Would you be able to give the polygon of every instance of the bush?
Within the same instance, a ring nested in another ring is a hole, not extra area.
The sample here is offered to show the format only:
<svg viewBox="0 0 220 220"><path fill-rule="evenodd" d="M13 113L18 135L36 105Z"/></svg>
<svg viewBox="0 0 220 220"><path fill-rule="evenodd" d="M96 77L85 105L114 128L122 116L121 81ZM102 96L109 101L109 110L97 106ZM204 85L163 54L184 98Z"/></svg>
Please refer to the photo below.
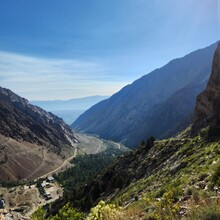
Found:
<svg viewBox="0 0 220 220"><path fill-rule="evenodd" d="M123 219L120 217L122 214L122 212L118 209L114 206L116 205L109 204L105 204L105 202L104 201L100 201L98 205L95 207L91 209L91 211L86 219L87 220L102 220L109 219L107 220L119 219Z"/></svg>
<svg viewBox="0 0 220 220"><path fill-rule="evenodd" d="M156 219L161 220L176 220L180 218L179 214L180 208L180 207L176 201L176 197L174 192L170 190L164 193L162 199L158 202L156 203L155 210L155 215Z"/></svg>
<svg viewBox="0 0 220 220"><path fill-rule="evenodd" d="M84 220L85 218L85 214L76 210L75 208L69 206L69 204L64 205L59 211L59 213L54 216L47 218L47 220L68 220L66 219L73 220ZM38 208L38 210L33 213L30 219L31 220L43 220L45 219L46 211L42 208Z"/></svg>
<svg viewBox="0 0 220 220"><path fill-rule="evenodd" d="M41 207L39 207L31 216L30 220L41 220L45 219L46 211Z"/></svg>
<svg viewBox="0 0 220 220"><path fill-rule="evenodd" d="M66 204L60 211L59 209L59 213L55 216L48 219L49 220L68 220L66 219L73 220L84 220L85 218L85 217L84 213L78 211L74 208L69 206L69 204Z"/></svg>
<svg viewBox="0 0 220 220"><path fill-rule="evenodd" d="M220 186L220 164L218 164L215 169L213 174L211 178L211 184L213 187L216 186Z"/></svg>
<svg viewBox="0 0 220 220"><path fill-rule="evenodd" d="M191 211L188 215L188 220L220 220L220 208L219 203L220 201L215 199L205 199L207 200L203 200L199 205L200 206L196 205L196 206L194 205Z"/></svg>
<svg viewBox="0 0 220 220"><path fill-rule="evenodd" d="M189 186L185 189L185 194L188 195L193 195L194 190L195 192L195 187Z"/></svg>

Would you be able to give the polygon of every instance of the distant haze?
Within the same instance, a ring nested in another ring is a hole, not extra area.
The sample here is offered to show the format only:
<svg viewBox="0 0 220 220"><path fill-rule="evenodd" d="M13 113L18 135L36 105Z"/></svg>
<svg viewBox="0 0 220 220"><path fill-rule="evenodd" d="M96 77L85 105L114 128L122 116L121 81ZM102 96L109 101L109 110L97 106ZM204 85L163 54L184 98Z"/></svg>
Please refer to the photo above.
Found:
<svg viewBox="0 0 220 220"><path fill-rule="evenodd" d="M95 104L105 99L110 98L107 96L89 96L91 97L86 97L74 99L66 100L57 100L37 101L30 101L31 103L40 107L47 111L49 111L60 117L68 124L70 124L74 122L84 111L88 109Z"/></svg>

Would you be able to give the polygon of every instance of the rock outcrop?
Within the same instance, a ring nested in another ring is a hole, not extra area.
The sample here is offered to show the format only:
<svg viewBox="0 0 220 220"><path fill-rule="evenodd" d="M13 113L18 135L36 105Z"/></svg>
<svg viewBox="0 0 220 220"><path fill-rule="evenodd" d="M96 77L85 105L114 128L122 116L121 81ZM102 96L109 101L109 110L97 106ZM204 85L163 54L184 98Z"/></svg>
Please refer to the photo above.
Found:
<svg viewBox="0 0 220 220"><path fill-rule="evenodd" d="M196 107L195 112L194 121L193 125L192 130L194 133L205 127L209 126L213 128L219 129L220 125L220 43L219 43L214 55L211 75L205 90L197 97Z"/></svg>

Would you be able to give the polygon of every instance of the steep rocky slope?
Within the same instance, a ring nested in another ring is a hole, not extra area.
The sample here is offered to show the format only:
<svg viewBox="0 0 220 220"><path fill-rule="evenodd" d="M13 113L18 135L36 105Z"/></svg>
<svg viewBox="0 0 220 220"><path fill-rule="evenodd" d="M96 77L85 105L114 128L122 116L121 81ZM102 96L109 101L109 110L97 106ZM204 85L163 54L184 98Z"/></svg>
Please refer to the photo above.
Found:
<svg viewBox="0 0 220 220"><path fill-rule="evenodd" d="M62 157L70 156L75 151L74 143L76 140L70 127L63 122L63 120L52 114L47 112L40 108L30 104L26 99L20 97L11 91L0 87L0 150L1 154L0 163L0 180L9 179L20 179L39 175L59 166L62 162Z"/></svg>
<svg viewBox="0 0 220 220"><path fill-rule="evenodd" d="M176 133L175 127L178 127L176 119L183 120L188 117L188 113L193 112L195 101L195 96L203 90L211 71L211 64L216 44L194 52L184 57L172 61L163 67L152 72L135 81L134 83L125 87L120 91L108 99L97 104L80 116L72 125L74 129L98 135L103 138L110 139L124 143L128 146L135 147L141 140L145 140L150 135L155 135L158 137L163 137L167 135L167 130L170 130L169 135ZM164 111L168 112L166 119L166 123L161 127L157 120ZM169 114L168 111L171 107L167 104L171 102L173 107L178 106L182 110L180 115L178 109L174 108ZM179 97L184 96L184 101L179 105L180 101L174 96L177 92ZM189 94L185 94L186 89ZM185 125L189 125L188 121Z"/></svg>
<svg viewBox="0 0 220 220"><path fill-rule="evenodd" d="M213 61L211 75L206 88L198 97L197 99L193 130L197 130L208 126L214 127L218 130L219 130L220 122L220 44L218 44L218 48L216 49Z"/></svg>
<svg viewBox="0 0 220 220"><path fill-rule="evenodd" d="M30 104L27 100L18 96L14 93L7 89L1 88L0 89L0 134L18 140L22 140L33 143L45 144L50 145L52 149L58 152L60 151L63 145L71 145L75 138L73 133L69 126L64 123L63 120L52 114L47 112L40 108Z"/></svg>
<svg viewBox="0 0 220 220"><path fill-rule="evenodd" d="M131 127L132 132L129 138L132 145L136 145L138 140L146 140L147 137L151 136L155 136L158 138L166 138L176 134L181 131L185 129L192 121L193 112L192 111L195 106L196 97L202 90L205 86L206 82L205 81L198 84L194 84L181 89L176 92L167 99L162 103L155 106L151 109L142 117L137 119Z"/></svg>

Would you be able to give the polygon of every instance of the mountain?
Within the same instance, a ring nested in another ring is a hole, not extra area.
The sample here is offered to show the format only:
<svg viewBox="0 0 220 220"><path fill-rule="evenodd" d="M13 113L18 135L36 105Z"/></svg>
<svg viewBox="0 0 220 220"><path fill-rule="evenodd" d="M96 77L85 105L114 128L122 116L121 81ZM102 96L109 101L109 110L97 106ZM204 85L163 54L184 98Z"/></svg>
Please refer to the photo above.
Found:
<svg viewBox="0 0 220 220"><path fill-rule="evenodd" d="M220 98L220 44L219 44L214 56L211 75L205 90L197 97L195 112L193 119L193 124L173 138L155 141L152 137L136 149L132 150L121 156L111 165L89 181L80 188L75 190L53 204L49 212L54 213L67 202L73 206L87 212L93 207L88 215L88 219L92 219L97 216L105 216L105 219L138 219L142 220L159 219L184 219L188 220L203 219L207 219L217 220L220 216L219 201L220 203L220 164L219 157L220 153L219 146L220 137L219 126L219 120L220 110L219 106ZM218 133L215 133L215 139L210 139L204 131L213 127L217 128ZM195 135L191 135L193 131Z"/></svg>
<svg viewBox="0 0 220 220"><path fill-rule="evenodd" d="M51 112L64 120L64 122L68 124L69 125L71 125L73 122L74 121L82 114L87 110L85 109L74 109L72 110L52 110ZM49 109L48 111L50 111Z"/></svg>
<svg viewBox="0 0 220 220"><path fill-rule="evenodd" d="M219 136L220 132L220 86L219 88L220 82L220 43L219 43L214 56L211 75L205 90L198 96L196 106L194 121L193 129L196 131L206 127L209 126L213 129L218 133Z"/></svg>
<svg viewBox="0 0 220 220"><path fill-rule="evenodd" d="M43 173L51 169L60 165L62 157L67 156L75 151L74 143L76 140L70 127L64 123L64 121L51 113L49 113L38 107L31 104L25 99L20 97L11 91L0 87L0 144L1 148L0 171L0 180L5 179L16 179L25 178L31 175L32 172L36 169L40 170L39 166L41 166Z"/></svg>
<svg viewBox="0 0 220 220"><path fill-rule="evenodd" d="M183 88L177 91L168 98L162 103L154 107L148 111L146 115L145 115L138 121L136 121L132 127L131 142L134 144L148 136L155 136L161 138L159 139L170 137L178 133L186 128L192 122L193 114L193 110L195 106L195 101L197 96L204 88L206 84L206 81L195 84ZM139 128L141 123L141 129Z"/></svg>
<svg viewBox="0 0 220 220"><path fill-rule="evenodd" d="M102 138L109 139L123 143L128 146L133 147L137 146L141 141L152 135L158 138L167 137L174 134L181 128L188 126L191 121L190 114L192 114L195 104L195 97L203 90L211 72L211 65L214 51L216 47L217 43L208 47L198 50L178 59L173 60L163 67L155 70L123 88L123 89L106 100L100 102L92 107L84 113L71 125L74 129L85 132L98 135Z"/></svg>
<svg viewBox="0 0 220 220"><path fill-rule="evenodd" d="M31 103L44 109L51 112L60 117L68 124L71 124L86 110L97 103L105 99L109 98L109 96L89 96L91 97L86 97L74 99L64 100L57 100L37 101L31 101Z"/></svg>

